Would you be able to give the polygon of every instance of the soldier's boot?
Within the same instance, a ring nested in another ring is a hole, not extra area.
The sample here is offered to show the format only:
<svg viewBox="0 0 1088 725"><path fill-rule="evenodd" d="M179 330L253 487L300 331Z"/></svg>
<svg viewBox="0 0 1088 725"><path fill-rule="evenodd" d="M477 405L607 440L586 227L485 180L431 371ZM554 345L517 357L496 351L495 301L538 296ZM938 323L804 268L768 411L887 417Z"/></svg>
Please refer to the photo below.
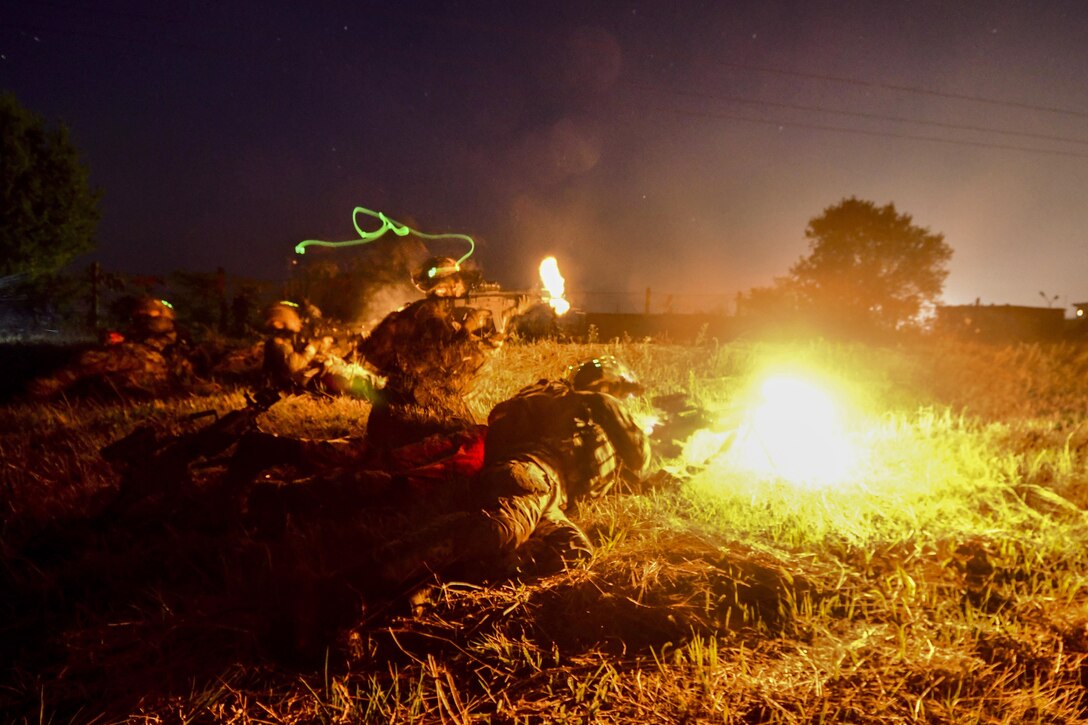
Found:
<svg viewBox="0 0 1088 725"><path fill-rule="evenodd" d="M530 538L516 550L514 564L517 571L534 575L543 576L556 573L579 561L586 560L592 556L593 546L584 532L566 517L563 513L556 509L549 512L540 522Z"/></svg>

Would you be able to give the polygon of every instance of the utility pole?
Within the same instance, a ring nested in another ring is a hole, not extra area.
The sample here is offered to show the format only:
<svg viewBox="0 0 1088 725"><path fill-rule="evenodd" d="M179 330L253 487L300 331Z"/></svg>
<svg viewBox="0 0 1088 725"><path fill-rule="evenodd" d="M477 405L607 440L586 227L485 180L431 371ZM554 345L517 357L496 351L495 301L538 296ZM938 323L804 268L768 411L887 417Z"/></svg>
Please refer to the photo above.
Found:
<svg viewBox="0 0 1088 725"><path fill-rule="evenodd" d="M88 324L91 331L96 331L98 327L101 274L100 262L96 262L92 263L90 270L91 284L91 292L88 316Z"/></svg>

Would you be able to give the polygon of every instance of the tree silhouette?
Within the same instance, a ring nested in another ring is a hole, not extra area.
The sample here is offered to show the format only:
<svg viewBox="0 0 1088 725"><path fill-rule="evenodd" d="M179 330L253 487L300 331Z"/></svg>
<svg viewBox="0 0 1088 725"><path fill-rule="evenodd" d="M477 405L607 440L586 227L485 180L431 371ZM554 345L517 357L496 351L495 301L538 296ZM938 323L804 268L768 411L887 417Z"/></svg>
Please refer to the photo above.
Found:
<svg viewBox="0 0 1088 725"><path fill-rule="evenodd" d="M790 282L795 285L801 300L829 322L860 328L896 329L915 320L924 307L937 302L948 274L946 266L953 253L943 236L913 224L910 214L898 213L891 202L880 208L872 202L851 197L825 209L821 215L810 220L805 232L810 244L810 254L800 259L790 270Z"/></svg>
<svg viewBox="0 0 1088 725"><path fill-rule="evenodd" d="M89 188L87 168L80 163L77 150L70 141L68 130L62 123L50 130L41 117L22 107L12 94L2 94L0 98L0 276L25 275L32 279L56 271L78 255L94 248L94 236L100 214L96 205L101 194Z"/></svg>

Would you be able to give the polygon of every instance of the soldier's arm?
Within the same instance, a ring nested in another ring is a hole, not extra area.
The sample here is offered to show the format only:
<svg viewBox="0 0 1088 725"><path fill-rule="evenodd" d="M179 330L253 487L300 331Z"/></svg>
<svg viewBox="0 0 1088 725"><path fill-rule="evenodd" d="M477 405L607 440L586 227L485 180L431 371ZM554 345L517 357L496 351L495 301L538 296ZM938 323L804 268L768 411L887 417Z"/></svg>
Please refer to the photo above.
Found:
<svg viewBox="0 0 1088 725"><path fill-rule="evenodd" d="M616 450L622 463L634 473L641 475L649 466L652 456L649 439L620 401L610 395L598 393L589 393L584 395L594 421L599 424Z"/></svg>
<svg viewBox="0 0 1088 725"><path fill-rule="evenodd" d="M305 348L299 353L290 342L283 340L274 341L275 356L279 358L287 373L293 375L306 368L313 359L317 353L317 348L312 342L307 344Z"/></svg>

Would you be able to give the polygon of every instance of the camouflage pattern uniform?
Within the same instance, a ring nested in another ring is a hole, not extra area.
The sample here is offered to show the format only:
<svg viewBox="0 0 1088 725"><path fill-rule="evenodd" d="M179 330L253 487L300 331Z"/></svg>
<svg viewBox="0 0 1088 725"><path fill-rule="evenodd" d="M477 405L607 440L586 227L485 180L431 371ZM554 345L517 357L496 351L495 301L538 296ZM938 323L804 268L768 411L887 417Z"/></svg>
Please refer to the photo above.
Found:
<svg viewBox="0 0 1088 725"><path fill-rule="evenodd" d="M301 345L302 320L292 303L280 301L269 306L264 313L264 325L268 335L264 343L262 373L266 384L281 390L294 390L302 388L307 381L311 365L318 353L318 346L312 342Z"/></svg>
<svg viewBox="0 0 1088 725"><path fill-rule="evenodd" d="M359 344L358 353L386 379L385 389L388 403L441 407L470 393L480 372L499 343L493 335L480 333L481 323L473 317L463 324L456 318L465 308L456 308L452 298L429 296L390 313Z"/></svg>
<svg viewBox="0 0 1088 725"><path fill-rule="evenodd" d="M380 555L382 576L395 586L415 580L429 572L448 573L451 567L467 566L460 576L530 567L537 571L553 570L593 550L586 536L564 513L578 499L599 496L608 491L625 471L640 477L649 465L651 453L648 440L619 399L603 391L577 390L569 381L540 380L495 407L489 417L484 464L477 486L483 500L481 511L450 516L422 532L392 545Z"/></svg>
<svg viewBox="0 0 1088 725"><path fill-rule="evenodd" d="M209 366L209 376L216 380L231 382L254 382L263 376L264 351L265 345L265 340L259 340L237 348L225 350L215 357L215 362Z"/></svg>
<svg viewBox="0 0 1088 725"><path fill-rule="evenodd" d="M413 283L427 296L387 315L358 345L358 353L384 380L384 388L375 399L367 424L368 436L387 445L400 445L425 436L459 427L471 418L466 403L482 370L503 340L494 327L490 312L457 305L455 299L466 294L465 274L457 261L442 256L428 259L413 276Z"/></svg>
<svg viewBox="0 0 1088 725"><path fill-rule="evenodd" d="M266 339L263 348L262 372L268 384L279 389L293 389L303 387L309 379L307 374L318 351L317 345L309 341L300 352L293 335L275 334Z"/></svg>
<svg viewBox="0 0 1088 725"><path fill-rule="evenodd" d="M346 438L327 440L301 439L256 432L243 436L228 468L226 486L238 494L256 527L269 530L269 520L283 522L287 518L320 515L324 518L351 517L364 507L412 503L415 509L421 500L440 505L454 498L464 501L464 486L482 469L486 426L478 425L447 434L436 434L415 442L394 448L373 446L366 439ZM278 482L270 480L255 481L259 472L275 466L288 466L300 475Z"/></svg>
<svg viewBox="0 0 1088 725"><path fill-rule="evenodd" d="M28 389L30 397L41 400L67 394L156 396L175 391L191 382L193 377L192 363L179 344L174 322L175 313L167 303L150 298L142 298L136 302L132 320L132 329L120 342L84 352L71 364L51 375L33 380Z"/></svg>
<svg viewBox="0 0 1088 725"><path fill-rule="evenodd" d="M372 399L381 383L381 378L361 365L350 363L339 353L333 336L329 334L304 335L302 320L292 303L277 302L265 311L265 328L269 335L261 347L262 361L261 369L264 383L277 389L295 392L309 391L337 395L343 394ZM310 305L308 312L312 319L320 317L320 311ZM324 333L336 331L326 327Z"/></svg>

